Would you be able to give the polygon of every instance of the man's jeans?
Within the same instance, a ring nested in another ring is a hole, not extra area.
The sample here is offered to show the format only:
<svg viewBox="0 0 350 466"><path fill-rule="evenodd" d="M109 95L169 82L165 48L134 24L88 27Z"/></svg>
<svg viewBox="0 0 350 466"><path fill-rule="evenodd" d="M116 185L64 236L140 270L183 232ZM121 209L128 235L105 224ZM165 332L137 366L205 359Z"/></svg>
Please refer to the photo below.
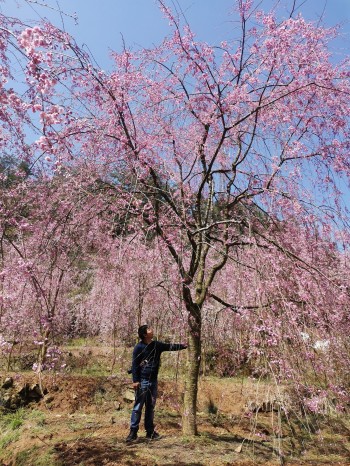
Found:
<svg viewBox="0 0 350 466"><path fill-rule="evenodd" d="M139 428L143 406L145 405L145 412L144 423L147 434L152 434L154 430L154 410L156 402L157 394L157 381L142 380L138 388L135 392L135 401L131 417L131 423L130 428L137 432Z"/></svg>

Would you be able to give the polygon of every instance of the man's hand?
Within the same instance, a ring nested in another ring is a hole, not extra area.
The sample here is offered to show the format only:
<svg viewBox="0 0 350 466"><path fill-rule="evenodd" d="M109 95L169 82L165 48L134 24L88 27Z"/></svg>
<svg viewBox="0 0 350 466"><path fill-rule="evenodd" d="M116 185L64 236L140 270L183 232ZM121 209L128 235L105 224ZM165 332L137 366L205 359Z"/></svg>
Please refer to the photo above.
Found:
<svg viewBox="0 0 350 466"><path fill-rule="evenodd" d="M140 382L134 382L133 384L133 388L135 391L139 388L140 384Z"/></svg>

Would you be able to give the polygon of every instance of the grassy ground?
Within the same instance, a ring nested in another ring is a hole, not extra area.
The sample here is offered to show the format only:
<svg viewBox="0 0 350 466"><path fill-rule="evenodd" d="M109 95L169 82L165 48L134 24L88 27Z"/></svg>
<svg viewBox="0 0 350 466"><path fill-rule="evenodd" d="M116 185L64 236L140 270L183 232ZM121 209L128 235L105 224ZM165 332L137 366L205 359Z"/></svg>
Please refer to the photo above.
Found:
<svg viewBox="0 0 350 466"><path fill-rule="evenodd" d="M113 350L106 347L87 347L82 346L66 348L70 359L69 373L62 375L44 374L43 383L48 392L44 400L13 412L3 411L0 417L0 465L6 466L137 465L202 465L215 466L232 465L245 466L258 465L275 466L284 464L292 466L313 465L350 465L350 417L345 415L333 415L316 418L306 418L293 411L287 417L279 407L286 401L286 396L282 389L269 383L245 378L222 379L215 377L201 378L198 410L199 436L195 438L184 438L181 433L181 409L183 390L180 355L168 355L163 360L156 414L157 429L163 436L159 441L147 441L141 429L138 441L130 445L125 444L132 402L127 400L130 389L130 381L126 373L129 357L128 352L119 352L111 372ZM31 372L14 373L15 391L26 383L32 384L37 381ZM9 375L3 372L0 384ZM256 412L257 407L263 408Z"/></svg>

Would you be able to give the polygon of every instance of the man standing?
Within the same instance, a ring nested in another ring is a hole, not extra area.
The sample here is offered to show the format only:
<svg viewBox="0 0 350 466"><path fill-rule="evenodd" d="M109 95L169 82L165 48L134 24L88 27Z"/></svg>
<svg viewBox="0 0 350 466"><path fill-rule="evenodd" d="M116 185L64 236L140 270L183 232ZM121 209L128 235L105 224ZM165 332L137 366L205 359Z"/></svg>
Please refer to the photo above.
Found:
<svg viewBox="0 0 350 466"><path fill-rule="evenodd" d="M130 431L126 441L128 443L136 440L143 407L145 404L145 414L144 421L147 439L157 439L161 436L154 430L154 411L157 395L157 380L160 362L161 353L164 351L177 351L188 348L185 344L170 344L153 340L153 330L146 325L141 325L138 330L140 341L135 347L133 351L132 364L132 369L133 387L135 391L135 401L131 416Z"/></svg>

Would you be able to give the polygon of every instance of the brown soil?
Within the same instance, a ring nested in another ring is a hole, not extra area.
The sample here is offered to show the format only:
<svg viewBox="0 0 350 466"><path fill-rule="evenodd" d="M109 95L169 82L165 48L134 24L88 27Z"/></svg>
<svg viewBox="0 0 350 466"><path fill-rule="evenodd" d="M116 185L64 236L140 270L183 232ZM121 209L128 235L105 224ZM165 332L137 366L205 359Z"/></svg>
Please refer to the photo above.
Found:
<svg viewBox="0 0 350 466"><path fill-rule="evenodd" d="M163 378L160 382L156 413L157 430L162 434L161 440L153 441L146 440L141 428L138 441L127 446L124 440L127 435L132 402L125 399L131 384L126 377L97 377L79 375L51 376L46 375L42 382L48 392L42 402L30 404L25 410L42 411L44 418L39 424L29 417L20 428L20 436L0 451L0 466L25 466L120 465L147 466L152 465L221 466L226 465L249 466L255 465L274 466L331 465L350 466L350 434L345 420L333 419L331 424L322 419L317 426L305 425L295 417L287 420L272 402L282 396L277 387L247 380L208 378L201 379L198 418L200 435L195 438L183 438L181 431L181 403L183 387L181 381ZM23 374L15 379L15 386L37 382L33 375ZM256 412L256 406L263 408Z"/></svg>

